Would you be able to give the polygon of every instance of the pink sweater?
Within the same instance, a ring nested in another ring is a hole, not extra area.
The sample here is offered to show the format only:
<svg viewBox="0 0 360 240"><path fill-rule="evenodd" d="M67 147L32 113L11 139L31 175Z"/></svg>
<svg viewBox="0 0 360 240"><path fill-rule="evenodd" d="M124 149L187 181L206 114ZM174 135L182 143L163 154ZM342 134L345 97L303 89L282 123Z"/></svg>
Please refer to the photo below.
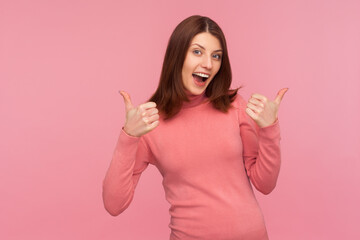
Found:
<svg viewBox="0 0 360 240"><path fill-rule="evenodd" d="M183 239L190 240L212 239L221 240L263 240L268 238L263 216L254 194L250 181L255 188L264 194L270 193L275 187L280 168L280 132L278 120L270 126L260 129L256 124L245 112L246 104L245 100L238 94L227 114L223 113L213 108L204 95L190 96L191 101L184 104L180 113L170 120L164 121L161 117L159 126L147 134L139 138L127 135L123 130L120 134L108 172L103 184L103 196L106 209L113 215L118 215L126 209L132 200L135 188L142 172L146 169L149 163L155 165L163 177L163 185L166 197L171 206L169 210L170 216L171 240Z"/></svg>

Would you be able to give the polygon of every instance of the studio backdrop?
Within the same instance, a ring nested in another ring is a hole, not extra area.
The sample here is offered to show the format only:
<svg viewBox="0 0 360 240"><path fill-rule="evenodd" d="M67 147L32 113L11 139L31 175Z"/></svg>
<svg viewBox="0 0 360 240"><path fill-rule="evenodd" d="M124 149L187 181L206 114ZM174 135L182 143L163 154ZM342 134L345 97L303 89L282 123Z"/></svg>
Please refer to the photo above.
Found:
<svg viewBox="0 0 360 240"><path fill-rule="evenodd" d="M263 195L254 189L264 216L270 239L279 240L360 239L358 223L360 195L359 191L360 151L360 2L356 0L332 1L309 0L239 1L171 1L53 0L2 0L0 7L0 238L9 240L38 239L136 240L141 239L169 239L169 205L165 199L161 175L151 164L142 175L131 206L121 215L114 217L107 213L102 203L102 182L110 163L117 139L125 120L125 106L118 90L128 91L135 105L146 102L157 87L166 46L171 33L179 22L189 16L196 14L211 17L221 26L226 36L233 75L233 88L243 86L239 92L247 101L252 93L260 93L273 100L280 88L289 88L281 103L279 111L282 163L277 186L271 194Z"/></svg>

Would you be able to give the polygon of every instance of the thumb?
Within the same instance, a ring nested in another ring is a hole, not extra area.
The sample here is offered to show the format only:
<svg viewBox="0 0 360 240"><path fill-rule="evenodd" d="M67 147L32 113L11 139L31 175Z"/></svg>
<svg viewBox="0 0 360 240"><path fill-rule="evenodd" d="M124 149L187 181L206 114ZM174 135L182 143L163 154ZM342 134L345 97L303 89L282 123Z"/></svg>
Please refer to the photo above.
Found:
<svg viewBox="0 0 360 240"><path fill-rule="evenodd" d="M274 101L279 105L284 95L288 90L290 88L284 88L280 90L279 91Z"/></svg>
<svg viewBox="0 0 360 240"><path fill-rule="evenodd" d="M126 112L127 112L133 108L134 108L133 103L132 105L131 99L128 93L127 93L123 91L119 91L119 92L123 97L125 105Z"/></svg>

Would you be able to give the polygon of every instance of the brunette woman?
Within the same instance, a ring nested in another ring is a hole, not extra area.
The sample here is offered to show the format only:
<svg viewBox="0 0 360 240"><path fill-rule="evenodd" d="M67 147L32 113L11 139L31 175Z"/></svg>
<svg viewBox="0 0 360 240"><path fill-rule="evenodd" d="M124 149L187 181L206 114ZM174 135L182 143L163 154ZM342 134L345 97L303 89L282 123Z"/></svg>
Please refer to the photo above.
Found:
<svg viewBox="0 0 360 240"><path fill-rule="evenodd" d="M237 93L239 89L230 89L232 78L225 37L219 26L211 18L200 16L191 16L180 23L171 35L166 52L158 88L148 102L134 107L129 96L124 90L120 92L124 99L126 110L126 120L119 137L110 165L103 183L103 199L106 210L112 215L116 216L125 210L132 201L135 189L141 174L147 167L149 163L155 165L163 177L163 184L167 200L171 205L169 212L171 217L169 226L171 230L170 239L257 240L269 239L261 210L254 195L252 185L263 194L268 194L275 188L280 168L280 130L277 115L280 102L287 89L281 89L273 102L261 94L253 94L247 102Z"/></svg>

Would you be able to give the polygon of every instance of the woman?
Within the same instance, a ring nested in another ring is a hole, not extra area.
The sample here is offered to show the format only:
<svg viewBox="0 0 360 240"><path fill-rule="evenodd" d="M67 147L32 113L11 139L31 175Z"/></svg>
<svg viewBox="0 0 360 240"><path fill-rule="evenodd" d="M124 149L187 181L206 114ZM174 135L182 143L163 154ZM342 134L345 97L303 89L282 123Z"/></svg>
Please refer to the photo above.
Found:
<svg viewBox="0 0 360 240"><path fill-rule="evenodd" d="M230 90L231 80L231 71L224 34L216 23L207 17L191 16L180 23L171 35L166 52L158 88L149 101L136 107L132 105L129 95L125 92L120 92L124 99L126 110L126 121L118 140L111 163L103 183L103 197L105 207L110 214L116 216L125 210L132 200L135 188L142 173L150 163L156 165L163 177L163 184L167 200L171 205L169 211L171 218L169 226L171 230L170 239L214 239L218 240L243 239L268 239L267 233L262 214L254 195L250 182L262 193L267 194L274 189L280 169L280 132L277 113L280 102L287 89L282 89L274 101L269 100L261 94L253 94L248 103L237 93L238 89Z"/></svg>

